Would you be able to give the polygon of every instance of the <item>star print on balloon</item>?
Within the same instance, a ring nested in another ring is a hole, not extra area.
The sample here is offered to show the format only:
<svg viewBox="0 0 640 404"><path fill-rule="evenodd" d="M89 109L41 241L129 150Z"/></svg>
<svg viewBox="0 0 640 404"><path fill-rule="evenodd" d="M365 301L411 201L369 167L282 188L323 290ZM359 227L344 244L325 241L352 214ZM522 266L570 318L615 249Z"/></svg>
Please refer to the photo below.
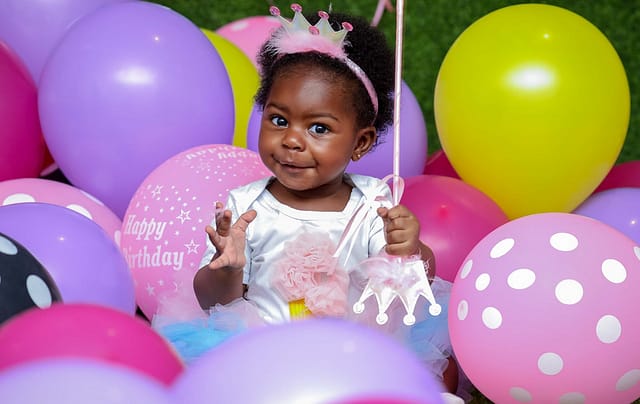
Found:
<svg viewBox="0 0 640 404"><path fill-rule="evenodd" d="M269 175L256 152L229 145L216 144L195 147L170 158L152 172L141 184L130 202L122 223L122 232L121 248L131 269L136 286L136 302L145 315L150 318L156 313L159 299L186 288L192 288L191 283L198 267L205 248L206 236L204 228L213 218L215 201L225 202L231 189Z"/></svg>

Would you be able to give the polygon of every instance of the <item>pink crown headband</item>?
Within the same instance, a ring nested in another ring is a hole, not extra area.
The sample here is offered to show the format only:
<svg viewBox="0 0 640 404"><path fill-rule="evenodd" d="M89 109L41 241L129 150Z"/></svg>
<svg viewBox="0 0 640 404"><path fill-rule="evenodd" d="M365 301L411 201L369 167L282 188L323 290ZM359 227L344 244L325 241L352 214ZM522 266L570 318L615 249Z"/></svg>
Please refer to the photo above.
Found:
<svg viewBox="0 0 640 404"><path fill-rule="evenodd" d="M270 6L270 13L279 18L283 28L275 33L268 43L268 47L278 55L298 53L314 51L342 60L363 84L369 95L376 115L378 111L378 100L376 92L371 82L364 71L354 62L348 58L344 50L344 41L346 36L353 28L351 24L343 21L341 30L334 31L329 22L329 15L323 11L318 12L320 19L315 25L311 25L302 13L302 7L295 3L290 6L295 13L291 22L280 15L280 10L275 6Z"/></svg>

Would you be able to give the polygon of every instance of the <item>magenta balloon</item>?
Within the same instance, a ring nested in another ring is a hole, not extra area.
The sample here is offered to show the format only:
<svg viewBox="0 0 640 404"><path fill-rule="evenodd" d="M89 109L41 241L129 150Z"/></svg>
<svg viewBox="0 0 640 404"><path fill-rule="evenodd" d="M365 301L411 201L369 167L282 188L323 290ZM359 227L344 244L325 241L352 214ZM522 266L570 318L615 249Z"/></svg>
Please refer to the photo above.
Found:
<svg viewBox="0 0 640 404"><path fill-rule="evenodd" d="M594 192L595 193L609 189L615 188L634 187L640 188L640 160L634 160L616 164L610 171Z"/></svg>
<svg viewBox="0 0 640 404"><path fill-rule="evenodd" d="M403 81L402 92L400 129L401 127L400 158L400 176L407 177L422 174L427 160L427 133L425 121L419 103L407 85ZM391 124L387 129L380 134L382 141L375 149L357 162L351 162L347 168L348 172L367 175L382 178L393 173L393 130ZM262 115L261 110L255 106L249 118L247 133L247 148L257 152L260 126L260 122Z"/></svg>
<svg viewBox="0 0 640 404"><path fill-rule="evenodd" d="M154 3L133 1L107 5L84 17L71 27L50 58L42 73L39 95L39 107L43 131L52 156L72 184L94 195L122 217L135 190L151 171L170 157L197 145L215 143L231 144L234 130L234 108L231 84L222 60L203 32L188 19L166 7Z"/></svg>
<svg viewBox="0 0 640 404"><path fill-rule="evenodd" d="M578 214L592 218L604 223L618 230L640 245L640 188L612 188L592 195L583 202L573 213Z"/></svg>
<svg viewBox="0 0 640 404"><path fill-rule="evenodd" d="M0 328L0 373L23 363L50 358L72 357L83 358L120 365L140 372L167 386L171 385L184 369L184 365L175 351L164 338L154 331L150 324L142 319L111 308L92 304L57 303L43 310L28 310L13 317Z"/></svg>
<svg viewBox="0 0 640 404"><path fill-rule="evenodd" d="M37 90L25 67L14 51L2 42L0 33L0 177L0 181L17 178L38 176L44 165L46 146L40 128L37 104ZM2 5L0 5L0 17L2 13Z"/></svg>
<svg viewBox="0 0 640 404"><path fill-rule="evenodd" d="M3 403L36 404L46 403L51 404L119 404L140 403L171 404L169 393L160 383L138 372L120 366L74 358L52 359L31 362L5 371L0 374L0 395Z"/></svg>
<svg viewBox="0 0 640 404"><path fill-rule="evenodd" d="M336 319L310 319L254 329L226 342L215 349L208 352L190 365L173 385L174 397L177 403L203 404L214 402L230 404L251 403L272 404L310 402L318 404L359 397L392 397L396 399L418 400L422 403L441 403L440 393L442 388L416 357L388 336L370 328Z"/></svg>
<svg viewBox="0 0 640 404"><path fill-rule="evenodd" d="M465 257L477 243L490 232L508 221L507 216L496 203L482 192L458 179L445 176L421 175L405 179L405 188L401 203L410 208L419 220L421 225L420 239L433 249L436 261L436 269L438 276L449 281L453 281Z"/></svg>
<svg viewBox="0 0 640 404"><path fill-rule="evenodd" d="M44 65L49 55L71 25L80 18L103 5L125 0L3 0L0 4L0 38L12 47L24 62L33 80L37 83Z"/></svg>
<svg viewBox="0 0 640 404"><path fill-rule="evenodd" d="M461 179L451 164L448 158L443 150L441 149L428 156L423 173L423 174L428 175L438 175L451 177Z"/></svg>
<svg viewBox="0 0 640 404"><path fill-rule="evenodd" d="M131 314L135 313L135 303L133 279L126 261L117 245L98 224L84 216L67 208L47 203L21 203L12 205L0 206L0 232L6 234L22 244L39 260L52 277L59 289L64 302L92 303L111 307Z"/></svg>

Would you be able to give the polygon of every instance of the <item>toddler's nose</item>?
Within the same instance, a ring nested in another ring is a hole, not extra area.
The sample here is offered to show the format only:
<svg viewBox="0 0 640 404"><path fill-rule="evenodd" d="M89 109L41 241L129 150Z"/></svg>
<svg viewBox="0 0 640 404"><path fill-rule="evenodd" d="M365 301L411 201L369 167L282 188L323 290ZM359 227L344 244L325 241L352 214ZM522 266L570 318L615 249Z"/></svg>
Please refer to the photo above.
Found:
<svg viewBox="0 0 640 404"><path fill-rule="evenodd" d="M295 128L288 127L285 132L282 141L282 145L286 148L296 150L302 150L304 147L304 142L303 135L300 131Z"/></svg>

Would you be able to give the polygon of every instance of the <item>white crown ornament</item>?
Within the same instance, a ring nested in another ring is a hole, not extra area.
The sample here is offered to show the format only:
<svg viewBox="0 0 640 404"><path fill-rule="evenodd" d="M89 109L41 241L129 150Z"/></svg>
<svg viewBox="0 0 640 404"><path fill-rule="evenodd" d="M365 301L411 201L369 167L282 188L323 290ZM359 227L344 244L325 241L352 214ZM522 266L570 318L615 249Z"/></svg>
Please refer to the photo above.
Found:
<svg viewBox="0 0 640 404"><path fill-rule="evenodd" d="M408 326L413 325L416 320L414 313L418 298L423 295L430 303L429 312L433 317L441 314L441 307L436 301L432 291L426 274L424 261L416 258L386 257L382 256L367 260L363 263L370 268L363 268L368 274L369 280L359 299L353 306L353 311L357 314L362 313L365 308L364 301L373 295L376 299L378 307L378 314L375 321L382 326L388 321L387 311L393 301L397 298L402 302L406 313L403 319L404 324Z"/></svg>
<svg viewBox="0 0 640 404"><path fill-rule="evenodd" d="M269 10L272 15L277 17L280 21L282 26L289 35L295 35L303 33L321 37L329 41L341 49L345 38L348 32L352 31L353 27L349 22L342 22L342 29L335 31L329 22L329 14L324 11L317 12L320 18L316 25L311 25L302 13L302 8L299 4L295 3L290 6L294 12L294 16L292 20L287 20L281 16L279 8L275 6L271 6Z"/></svg>

